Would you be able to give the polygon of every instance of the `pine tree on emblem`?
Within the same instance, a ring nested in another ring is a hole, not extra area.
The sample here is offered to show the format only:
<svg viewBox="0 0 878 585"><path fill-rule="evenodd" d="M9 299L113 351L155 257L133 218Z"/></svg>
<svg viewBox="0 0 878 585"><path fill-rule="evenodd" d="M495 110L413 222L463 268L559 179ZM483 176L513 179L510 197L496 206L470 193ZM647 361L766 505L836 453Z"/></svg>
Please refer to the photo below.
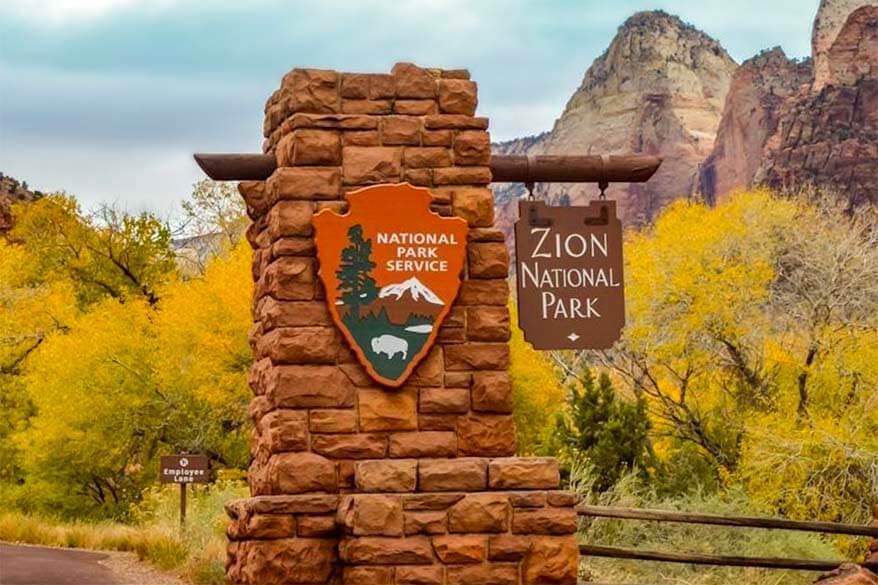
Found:
<svg viewBox="0 0 878 585"><path fill-rule="evenodd" d="M375 281L370 274L376 265L371 261L372 241L364 239L362 226L354 225L348 231L349 246L342 250L340 268L335 272L339 282L337 287L341 300L350 310L349 316L359 321L360 305L368 305L377 297L378 291Z"/></svg>

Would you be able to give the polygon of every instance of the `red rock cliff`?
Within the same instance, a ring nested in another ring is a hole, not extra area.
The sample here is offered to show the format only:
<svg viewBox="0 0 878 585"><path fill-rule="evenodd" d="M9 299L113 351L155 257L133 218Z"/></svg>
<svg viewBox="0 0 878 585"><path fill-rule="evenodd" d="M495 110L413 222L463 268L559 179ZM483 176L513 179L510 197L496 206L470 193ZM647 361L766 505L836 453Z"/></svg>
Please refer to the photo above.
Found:
<svg viewBox="0 0 878 585"><path fill-rule="evenodd" d="M826 54L824 86L818 90L802 91L784 102L777 131L767 142L763 155L763 162L755 177L756 181L781 190L794 191L812 186L836 190L846 198L849 206L856 206L867 202L878 203L878 85L878 5L859 8L851 13Z"/></svg>
<svg viewBox="0 0 878 585"><path fill-rule="evenodd" d="M809 62L800 63L787 58L782 49L777 47L748 60L735 72L727 98L714 149L699 170L697 190L709 203L715 204L736 189L749 187L762 161L762 152L765 144L777 129L781 110L785 100L811 82L811 68Z"/></svg>

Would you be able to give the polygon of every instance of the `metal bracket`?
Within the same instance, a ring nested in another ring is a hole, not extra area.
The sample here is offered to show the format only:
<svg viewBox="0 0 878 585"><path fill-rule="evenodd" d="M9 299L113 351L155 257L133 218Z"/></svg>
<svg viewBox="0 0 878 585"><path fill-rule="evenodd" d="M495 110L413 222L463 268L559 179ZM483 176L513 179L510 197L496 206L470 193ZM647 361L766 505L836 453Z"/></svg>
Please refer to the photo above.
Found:
<svg viewBox="0 0 878 585"><path fill-rule="evenodd" d="M538 215L536 206L530 206L528 209L528 224L532 227L547 227L552 225L552 220L548 218L540 217Z"/></svg>
<svg viewBox="0 0 878 585"><path fill-rule="evenodd" d="M608 206L605 204L601 205L600 214L598 217L587 217L584 221L585 225L594 226L604 226L609 224L609 217Z"/></svg>

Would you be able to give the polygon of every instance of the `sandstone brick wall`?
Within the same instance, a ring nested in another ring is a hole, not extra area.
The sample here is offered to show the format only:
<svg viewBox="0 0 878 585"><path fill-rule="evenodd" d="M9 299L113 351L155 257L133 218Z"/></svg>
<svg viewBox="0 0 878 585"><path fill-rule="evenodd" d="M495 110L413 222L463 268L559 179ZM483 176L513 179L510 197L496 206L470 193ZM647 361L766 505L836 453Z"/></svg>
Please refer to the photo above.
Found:
<svg viewBox="0 0 878 585"><path fill-rule="evenodd" d="M443 71L399 63L390 74L353 74L307 69L292 70L266 104L264 151L274 153L279 167L267 181L239 184L253 222L246 235L253 248L254 318L251 340L255 361L251 371L253 433L249 499L230 505L229 577L233 583L388 583L575 583L575 515L571 496L556 491L559 480L555 460L516 458L509 373L508 257L502 233L493 227L488 119L476 117L477 89L466 71ZM404 181L431 189L434 211L468 220L467 261L459 296L439 332L437 344L401 389L381 387L368 376L330 319L317 273L311 218L320 209L346 210L345 193L366 185Z"/></svg>
<svg viewBox="0 0 878 585"><path fill-rule="evenodd" d="M436 493L288 496L261 496L230 504L230 581L266 585L286 583L344 583L348 585L467 585L576 584L578 555L576 542L572 535L577 521L571 493L543 490L526 492Z"/></svg>

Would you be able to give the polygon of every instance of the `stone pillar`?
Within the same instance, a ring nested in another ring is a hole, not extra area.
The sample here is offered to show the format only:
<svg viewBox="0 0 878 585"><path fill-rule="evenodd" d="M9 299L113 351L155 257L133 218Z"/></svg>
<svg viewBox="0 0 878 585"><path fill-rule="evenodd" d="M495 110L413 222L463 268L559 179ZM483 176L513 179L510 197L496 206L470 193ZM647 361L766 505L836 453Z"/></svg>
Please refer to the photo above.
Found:
<svg viewBox="0 0 878 585"><path fill-rule="evenodd" d="M239 184L253 222L246 235L253 248L254 314L251 342L255 357L250 381L255 396L249 409L254 425L249 481L252 498L230 503L228 574L231 583L251 585L334 583L380 585L577 583L574 496L560 491L557 461L549 458L516 458L509 373L508 257L502 232L493 228L488 119L475 117L477 90L467 71L427 69L400 63L388 74L354 74L295 68L266 103L264 151L274 153L279 167L267 181ZM431 352L401 389L382 388L367 375L331 321L317 274L311 217L324 207L344 211L346 192L368 185L403 181L430 188L436 213L461 216L469 223L467 262L460 292Z"/></svg>

